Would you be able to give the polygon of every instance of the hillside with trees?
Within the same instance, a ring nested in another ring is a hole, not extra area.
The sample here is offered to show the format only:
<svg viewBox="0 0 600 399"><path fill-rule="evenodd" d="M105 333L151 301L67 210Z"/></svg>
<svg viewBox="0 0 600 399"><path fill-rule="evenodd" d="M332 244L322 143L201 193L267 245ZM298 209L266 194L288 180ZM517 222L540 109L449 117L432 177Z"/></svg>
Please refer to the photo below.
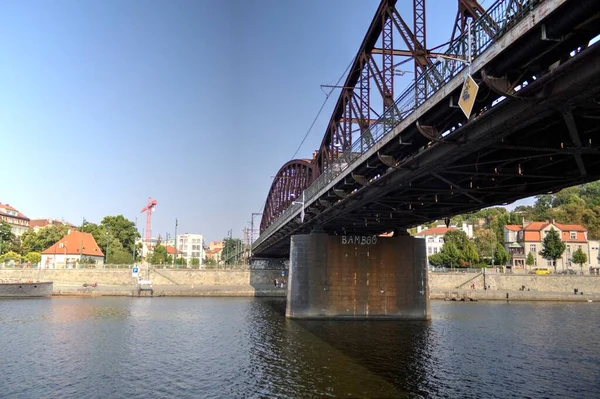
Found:
<svg viewBox="0 0 600 399"><path fill-rule="evenodd" d="M474 236L472 241L472 246L465 243L466 234L456 231L450 231L445 235L444 245L440 253L429 256L430 263L435 266L440 265L456 267L475 267L491 263L492 256L496 265L503 264L510 260L509 255L504 247L504 225L511 224L521 225L526 222L554 220L559 223L568 224L580 224L588 228L588 239L593 240L600 239L600 181L563 189L556 193L536 196L534 206L517 206L512 212L503 207L495 207L483 209L476 212L451 217L451 225L461 226L465 222L474 226ZM440 224L440 220L428 224L427 227L433 227ZM526 260L533 265L533 257ZM411 234L415 233L417 229L410 229Z"/></svg>

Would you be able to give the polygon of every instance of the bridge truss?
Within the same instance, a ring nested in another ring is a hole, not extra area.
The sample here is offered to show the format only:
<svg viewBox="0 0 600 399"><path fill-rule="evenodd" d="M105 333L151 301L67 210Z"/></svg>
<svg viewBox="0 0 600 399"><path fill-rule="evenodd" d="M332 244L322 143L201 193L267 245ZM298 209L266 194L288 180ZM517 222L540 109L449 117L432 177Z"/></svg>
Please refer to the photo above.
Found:
<svg viewBox="0 0 600 399"><path fill-rule="evenodd" d="M425 50L424 1L415 0L412 32L396 10L394 0L382 0L348 75L316 156L310 161L302 161L311 175L298 186L285 185L287 169L301 161L291 161L281 169L270 190L255 252L274 253L284 251L289 234L303 232L308 228L319 228L338 234L360 232L378 233L400 229L431 220L560 188L600 177L598 147L594 140L600 110L593 92L576 102L565 97L548 110L552 90L567 81L571 60L583 55L591 39L600 33L600 3L593 0L519 0L497 1L486 11L474 0L460 0L455 26L450 43L435 49ZM458 59L467 59L469 42L474 59L471 73L482 85L471 120L467 121L455 106L465 67L460 61L435 62L439 54ZM413 61L415 82L394 100L394 71L409 61ZM299 209L292 202L305 192L308 223L303 224L291 218ZM516 105L516 112L497 135L489 134L506 109ZM549 102L534 114L520 113L536 101ZM472 37L468 40L464 30L472 19ZM423 162L430 154L436 154L434 164ZM478 135L478 129L487 129L488 135ZM397 50L398 36L403 47ZM536 24L547 16L544 25Z"/></svg>

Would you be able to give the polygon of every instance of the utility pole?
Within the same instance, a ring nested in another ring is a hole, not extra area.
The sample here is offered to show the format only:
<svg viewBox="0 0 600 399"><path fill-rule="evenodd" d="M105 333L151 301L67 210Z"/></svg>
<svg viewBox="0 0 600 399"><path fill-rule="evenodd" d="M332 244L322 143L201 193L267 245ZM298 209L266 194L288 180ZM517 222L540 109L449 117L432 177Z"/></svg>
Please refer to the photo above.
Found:
<svg viewBox="0 0 600 399"><path fill-rule="evenodd" d="M178 224L178 220L176 217L175 222L175 227L174 246L174 250L173 265L175 265L175 261L177 257L177 232Z"/></svg>

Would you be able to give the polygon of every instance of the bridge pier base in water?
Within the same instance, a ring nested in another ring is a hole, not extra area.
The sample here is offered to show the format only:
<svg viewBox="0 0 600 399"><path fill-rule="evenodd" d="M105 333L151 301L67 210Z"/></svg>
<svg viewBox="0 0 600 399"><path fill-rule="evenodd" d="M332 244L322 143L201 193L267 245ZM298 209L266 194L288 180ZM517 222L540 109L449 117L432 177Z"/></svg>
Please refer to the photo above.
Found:
<svg viewBox="0 0 600 399"><path fill-rule="evenodd" d="M286 317L302 319L388 319L429 320L430 316L425 241L408 236L390 237L366 236L343 236L314 233L310 234L292 236L291 241Z"/></svg>

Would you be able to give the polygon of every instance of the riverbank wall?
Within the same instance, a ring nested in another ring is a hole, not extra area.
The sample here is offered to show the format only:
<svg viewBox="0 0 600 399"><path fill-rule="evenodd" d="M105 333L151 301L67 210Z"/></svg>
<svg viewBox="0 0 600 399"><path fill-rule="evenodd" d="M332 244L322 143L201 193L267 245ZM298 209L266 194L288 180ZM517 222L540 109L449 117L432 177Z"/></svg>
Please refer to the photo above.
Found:
<svg viewBox="0 0 600 399"><path fill-rule="evenodd" d="M430 298L448 300L506 300L508 295L508 300L577 301L600 301L600 277L596 276L533 275L505 274L490 273L485 275L485 284L490 286L490 290L483 290L484 277L482 273L429 273ZM274 288L273 279L281 279L281 270L210 270L176 269L150 269L141 269L140 278L152 281L154 296L269 296L282 297L286 296L287 288ZM61 270L43 269L0 269L0 279L14 279L48 281L54 281L54 296L128 296L137 295L137 279L132 276L131 269L66 269ZM97 287L90 287L93 283L97 283ZM473 283L476 289L470 289Z"/></svg>
<svg viewBox="0 0 600 399"><path fill-rule="evenodd" d="M429 278L430 290L435 291L444 291L462 289L470 289L473 284L476 290L483 290L484 284L489 285L491 292L496 291L544 292L555 293L573 293L575 289L579 292L600 294L600 277L583 275L576 276L566 275L541 275L486 273L485 277L483 273L430 273Z"/></svg>
<svg viewBox="0 0 600 399"><path fill-rule="evenodd" d="M281 270L214 270L182 269L142 268L139 274L140 279L152 281L153 285L162 286L257 286L273 285L274 279L281 279ZM57 285L73 285L92 284L116 286L130 286L136 284L137 278L132 276L132 269L4 269L0 269L0 279L14 279L52 281Z"/></svg>

